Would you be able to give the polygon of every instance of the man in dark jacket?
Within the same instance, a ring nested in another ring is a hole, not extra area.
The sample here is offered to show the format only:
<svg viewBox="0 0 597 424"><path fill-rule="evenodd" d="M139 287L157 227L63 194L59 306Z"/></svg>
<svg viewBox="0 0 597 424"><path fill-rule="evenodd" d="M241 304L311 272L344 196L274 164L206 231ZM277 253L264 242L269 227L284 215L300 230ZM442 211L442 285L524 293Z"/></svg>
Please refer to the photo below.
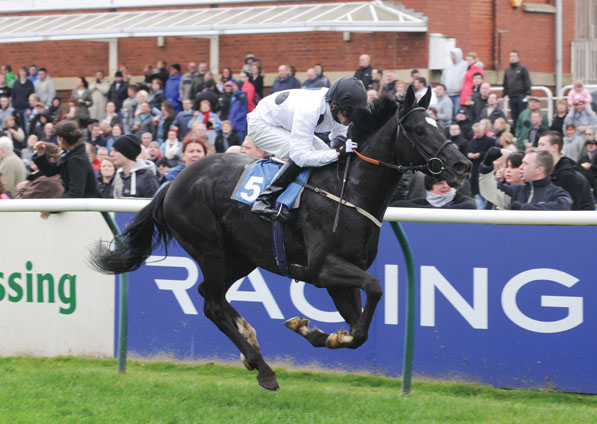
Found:
<svg viewBox="0 0 597 424"><path fill-rule="evenodd" d="M113 145L111 155L113 157L115 166L119 168L114 179L114 198L131 197L151 198L157 190L159 186L158 180L154 172L154 165L136 158L141 151L141 146L139 141L134 135L130 134L117 138Z"/></svg>
<svg viewBox="0 0 597 424"><path fill-rule="evenodd" d="M205 82L203 90L196 94L193 108L196 110L200 110L200 103L204 100L208 100L210 103L212 113L213 112L218 112L219 109L218 100L220 96L215 83L212 79Z"/></svg>
<svg viewBox="0 0 597 424"><path fill-rule="evenodd" d="M472 121L468 118L466 108L460 108L456 114L456 124L460 127L461 133L466 140L470 141L474 136L472 127L473 125Z"/></svg>
<svg viewBox="0 0 597 424"><path fill-rule="evenodd" d="M510 66L505 70L503 82L503 94L505 99L509 99L513 123L512 127L516 129L516 124L520 113L527 108L527 103L528 99L531 94L531 87L532 85L528 69L520 63L519 53L516 51L511 51L509 56Z"/></svg>
<svg viewBox="0 0 597 424"><path fill-rule="evenodd" d="M270 95L272 93L289 89L301 88L301 84L299 80L291 74L289 67L286 65L279 65L279 76L275 80L271 89Z"/></svg>
<svg viewBox="0 0 597 424"><path fill-rule="evenodd" d="M21 67L18 72L18 77L14 82L11 94L13 108L17 123L25 132L26 129L26 111L29 106L29 96L35 93L35 89L33 83L27 77L27 68Z"/></svg>
<svg viewBox="0 0 597 424"><path fill-rule="evenodd" d="M548 151L552 156L554 163L554 168L551 174L551 181L568 192L573 200L572 210L595 210L595 205L588 180L582 175L576 162L569 158L564 156L561 152L563 145L563 138L558 132L549 130L543 133L538 142L538 149Z"/></svg>
<svg viewBox="0 0 597 424"><path fill-rule="evenodd" d="M500 148L495 147L488 151L480 167L479 183L481 195L500 209L525 210L570 210L572 205L572 199L566 191L552 183L549 176L553 168L553 157L548 152L532 150L528 151L524 158L520 167L524 184L506 184L497 182L493 172L493 161L501 156Z"/></svg>
<svg viewBox="0 0 597 424"><path fill-rule="evenodd" d="M123 80L123 75L121 71L116 71L114 77L114 82L110 86L107 97L108 97L108 101L115 103L117 113L121 109L123 102L128 96L128 83Z"/></svg>
<svg viewBox="0 0 597 424"><path fill-rule="evenodd" d="M355 72L354 77L362 81L364 87L368 87L372 82L372 74L371 59L369 55L364 54L359 57L359 69Z"/></svg>

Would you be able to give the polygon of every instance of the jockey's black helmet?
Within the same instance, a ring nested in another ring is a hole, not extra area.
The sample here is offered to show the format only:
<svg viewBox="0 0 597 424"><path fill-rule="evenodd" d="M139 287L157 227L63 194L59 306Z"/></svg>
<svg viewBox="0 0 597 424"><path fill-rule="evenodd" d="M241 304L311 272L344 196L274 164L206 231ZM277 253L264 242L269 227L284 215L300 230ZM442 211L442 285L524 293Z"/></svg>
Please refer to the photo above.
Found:
<svg viewBox="0 0 597 424"><path fill-rule="evenodd" d="M351 110L355 108L367 106L367 93L362 83L359 79L352 77L342 77L333 83L326 96L326 101L332 102L341 108Z"/></svg>

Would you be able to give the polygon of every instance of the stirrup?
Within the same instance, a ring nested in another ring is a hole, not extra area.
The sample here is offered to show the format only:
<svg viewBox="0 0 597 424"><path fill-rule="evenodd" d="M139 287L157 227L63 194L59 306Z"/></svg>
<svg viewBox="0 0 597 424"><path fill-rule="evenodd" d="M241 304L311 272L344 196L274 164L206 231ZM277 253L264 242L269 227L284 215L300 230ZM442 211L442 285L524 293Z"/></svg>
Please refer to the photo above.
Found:
<svg viewBox="0 0 597 424"><path fill-rule="evenodd" d="M286 222L290 219L289 218L290 211L284 204L280 203L276 214L271 217L272 220L278 220L282 222Z"/></svg>

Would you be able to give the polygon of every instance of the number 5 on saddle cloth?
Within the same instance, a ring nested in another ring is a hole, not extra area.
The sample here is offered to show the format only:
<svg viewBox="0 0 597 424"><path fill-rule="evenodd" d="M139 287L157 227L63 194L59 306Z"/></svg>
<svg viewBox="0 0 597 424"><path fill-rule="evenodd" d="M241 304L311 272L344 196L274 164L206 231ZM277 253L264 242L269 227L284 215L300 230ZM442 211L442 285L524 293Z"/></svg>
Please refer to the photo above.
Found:
<svg viewBox="0 0 597 424"><path fill-rule="evenodd" d="M259 195L268 185L279 170L282 165L269 159L263 159L251 164L249 164L241 176L235 188L231 197L232 199L252 206ZM277 202L285 205L288 209L297 208L300 202L300 195L305 187L293 182L287 188L277 199ZM298 175L297 180L304 182L308 180L312 168L307 168Z"/></svg>

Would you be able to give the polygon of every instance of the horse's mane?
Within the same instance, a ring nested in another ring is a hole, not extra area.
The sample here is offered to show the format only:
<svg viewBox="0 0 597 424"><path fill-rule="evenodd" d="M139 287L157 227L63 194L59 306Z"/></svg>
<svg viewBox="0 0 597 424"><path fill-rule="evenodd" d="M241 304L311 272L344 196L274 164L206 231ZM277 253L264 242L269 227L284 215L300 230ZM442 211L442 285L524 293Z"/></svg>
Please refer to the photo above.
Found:
<svg viewBox="0 0 597 424"><path fill-rule="evenodd" d="M352 115L352 121L350 129L350 137L355 141L359 143L363 143L367 141L370 136L375 132L392 117L394 116L398 108L398 103L396 99L387 95L384 95L366 107L355 109Z"/></svg>

